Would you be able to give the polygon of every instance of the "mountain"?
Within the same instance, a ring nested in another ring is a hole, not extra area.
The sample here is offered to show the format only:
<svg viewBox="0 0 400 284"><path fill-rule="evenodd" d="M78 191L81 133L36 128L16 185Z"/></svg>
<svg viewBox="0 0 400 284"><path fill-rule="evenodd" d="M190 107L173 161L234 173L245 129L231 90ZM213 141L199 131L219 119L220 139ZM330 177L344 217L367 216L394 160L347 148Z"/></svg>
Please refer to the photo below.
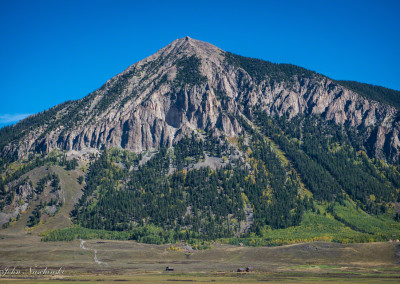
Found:
<svg viewBox="0 0 400 284"><path fill-rule="evenodd" d="M399 127L396 107L378 101L376 96L367 97L362 95L370 92L349 86L349 83L334 81L324 76L293 65L277 64L227 53L210 44L186 37L175 41L155 54L133 65L108 81L98 90L78 101L70 101L27 119L8 130L10 135L3 128L1 143L3 157L22 157L31 151L47 153L54 149L84 151L90 149L101 149L105 147L120 147L138 152L147 149L170 146L184 135L196 129L213 129L227 136L234 137L240 135L242 129L234 117L238 115L251 116L252 109L257 106L270 115L286 115L293 117L299 114L318 114L338 124L354 126L363 134L364 140L372 154L379 158L397 162L399 155Z"/></svg>
<svg viewBox="0 0 400 284"><path fill-rule="evenodd" d="M226 52L210 44L187 37L176 40L150 57L136 63L108 81L99 89L80 100L66 102L47 111L31 116L17 124L0 130L0 149L3 180L0 184L0 193L2 197L0 222L7 224L27 208L23 204L35 204L28 226L33 228L45 218L51 218L63 204L63 184L50 167L59 167L80 172L80 183L85 185L82 197L76 202L70 216L80 229L73 228L48 235L47 240L75 237L79 234L101 235L103 231L124 232L120 237L149 242L172 241L176 239L207 239L257 236L263 239L260 244L271 243L267 236L292 228L314 228L309 231L300 231L296 237L349 241L383 240L397 237L400 231L398 211L400 174L397 166L400 152L398 103L399 91L348 81L336 81L315 72L289 64L276 64ZM32 177L32 170L47 166L47 172L39 180ZM326 226L319 230L314 227L317 222ZM291 241L280 239L281 244Z"/></svg>

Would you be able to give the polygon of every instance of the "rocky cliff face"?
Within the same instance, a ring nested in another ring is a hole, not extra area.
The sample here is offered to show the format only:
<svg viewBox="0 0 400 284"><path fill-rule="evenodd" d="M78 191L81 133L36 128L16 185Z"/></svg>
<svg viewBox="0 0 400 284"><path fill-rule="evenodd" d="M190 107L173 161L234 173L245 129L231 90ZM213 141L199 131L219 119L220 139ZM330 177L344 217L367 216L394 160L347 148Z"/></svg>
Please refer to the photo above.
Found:
<svg viewBox="0 0 400 284"><path fill-rule="evenodd" d="M85 151L110 147L120 147L137 152L161 146L170 146L183 136L199 129L214 131L215 135L239 136L243 130L235 117L243 115L251 118L254 108L259 108L271 115L286 115L293 117L299 114L319 115L336 123L355 127L376 156L394 161L398 160L400 143L399 138L400 127L396 108L369 100L349 90L332 80L319 74L297 68L300 72L286 72L286 66L269 63L275 73L260 73L256 62L249 64L233 60L231 55L210 44L187 37L175 41L155 54L131 66L123 72L108 81L98 90L78 101L68 102L49 111L49 115L33 128L23 130L19 138L6 144L2 149L3 155L18 154L19 157L26 155L29 151L48 152L56 148L67 150ZM34 121L40 118L30 117Z"/></svg>

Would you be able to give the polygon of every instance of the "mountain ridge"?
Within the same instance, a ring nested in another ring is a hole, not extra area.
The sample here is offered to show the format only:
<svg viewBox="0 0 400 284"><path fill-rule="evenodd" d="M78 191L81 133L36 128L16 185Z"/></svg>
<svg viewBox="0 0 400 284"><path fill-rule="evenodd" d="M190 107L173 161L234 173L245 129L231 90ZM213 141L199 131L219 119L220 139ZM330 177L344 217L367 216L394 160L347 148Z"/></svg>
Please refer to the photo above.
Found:
<svg viewBox="0 0 400 284"><path fill-rule="evenodd" d="M79 106L62 109L77 120L90 116L80 127L89 127L90 131L60 129L53 131L48 128L36 137L46 136L39 143L35 143L38 139L28 138L16 148L9 145L2 148L2 153L22 155L21 150L26 153L32 150L48 152L56 148L67 150L81 150L87 148L100 149L104 147L120 146L135 151L141 151L147 148L156 148L161 145L172 145L176 131L174 126L184 124L182 129L185 133L189 131L184 122L185 118L173 116L173 111L156 109L162 97L171 92L187 94L185 100L197 96L197 103L191 108L200 109L199 93L210 93L206 110L210 115L189 123L191 130L204 129L208 123L215 125L217 120L221 121L223 133L234 136L241 132L235 120L231 121L227 116L213 117L212 113L221 112L221 103L232 113L243 112L247 104L251 107L258 103L269 113L273 115L288 114L290 118L300 113L323 114L328 119L340 124L348 123L352 126L365 128L369 135L376 135L373 151L376 157L397 160L399 154L397 150L399 127L395 118L396 110L386 105L364 99L326 77L315 72L289 64L276 64L261 60L248 58L227 53L211 44L185 37L174 41L154 54L132 65L106 82L101 88L80 100L68 103ZM194 56L199 59L198 70L203 78L208 78L195 90L189 85L178 88L174 84L179 70L176 65ZM134 143L123 127L135 130L135 134L142 143ZM141 122L134 123L147 116L147 124L154 128L140 129ZM225 101L219 100L214 90L227 97ZM119 125L109 124L112 120L119 120ZM237 103L228 102L233 98ZM315 92L310 97L308 91ZM164 138L160 142L161 131ZM108 131L104 137L100 134ZM261 80L260 85L254 80ZM105 110L112 105L112 110ZM286 84L291 81L292 87ZM93 121L101 126L96 127ZM390 145L384 149L385 143ZM116 101L121 105L116 107ZM167 112L166 116L160 113ZM374 127L379 129L370 130Z"/></svg>

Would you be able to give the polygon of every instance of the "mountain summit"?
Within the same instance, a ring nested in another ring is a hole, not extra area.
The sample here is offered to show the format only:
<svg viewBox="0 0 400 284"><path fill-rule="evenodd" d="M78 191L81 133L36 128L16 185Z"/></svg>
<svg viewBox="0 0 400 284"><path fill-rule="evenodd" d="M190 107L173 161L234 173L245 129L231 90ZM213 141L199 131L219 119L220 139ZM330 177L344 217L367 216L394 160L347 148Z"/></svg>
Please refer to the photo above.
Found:
<svg viewBox="0 0 400 284"><path fill-rule="evenodd" d="M153 55L131 66L121 73L107 81L101 88L78 101L69 101L37 115L32 116L10 129L11 134L2 134L0 144L3 157L23 157L32 151L48 153L54 149L84 151L114 147L120 147L137 152L162 146L170 146L184 136L198 129L211 130L229 137L238 137L241 133L242 129L237 120L238 115L250 118L255 108L263 111L272 116L286 115L290 118L300 114L321 116L340 125L348 125L358 130L363 138L363 143L370 153L377 157L397 161L399 156L399 126L396 108L364 97L337 82L317 73L293 65L283 64L275 64L265 61L238 56L224 51L208 43L186 37L174 41Z"/></svg>

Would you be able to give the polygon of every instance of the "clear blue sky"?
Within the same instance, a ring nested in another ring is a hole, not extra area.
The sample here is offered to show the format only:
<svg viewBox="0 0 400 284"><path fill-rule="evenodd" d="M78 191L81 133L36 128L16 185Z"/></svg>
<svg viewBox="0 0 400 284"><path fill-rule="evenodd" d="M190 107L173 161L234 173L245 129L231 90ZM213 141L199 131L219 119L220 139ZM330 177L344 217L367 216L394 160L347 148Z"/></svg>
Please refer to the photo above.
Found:
<svg viewBox="0 0 400 284"><path fill-rule="evenodd" d="M174 40L186 36L209 42L227 51L280 63L292 63L318 72L335 79L355 80L400 90L400 1L350 1L307 0L289 1L120 1L86 1L60 0L42 1L0 0L0 126L11 123L27 114L36 113L68 100L81 98L98 88L107 80L132 64L154 53Z"/></svg>

